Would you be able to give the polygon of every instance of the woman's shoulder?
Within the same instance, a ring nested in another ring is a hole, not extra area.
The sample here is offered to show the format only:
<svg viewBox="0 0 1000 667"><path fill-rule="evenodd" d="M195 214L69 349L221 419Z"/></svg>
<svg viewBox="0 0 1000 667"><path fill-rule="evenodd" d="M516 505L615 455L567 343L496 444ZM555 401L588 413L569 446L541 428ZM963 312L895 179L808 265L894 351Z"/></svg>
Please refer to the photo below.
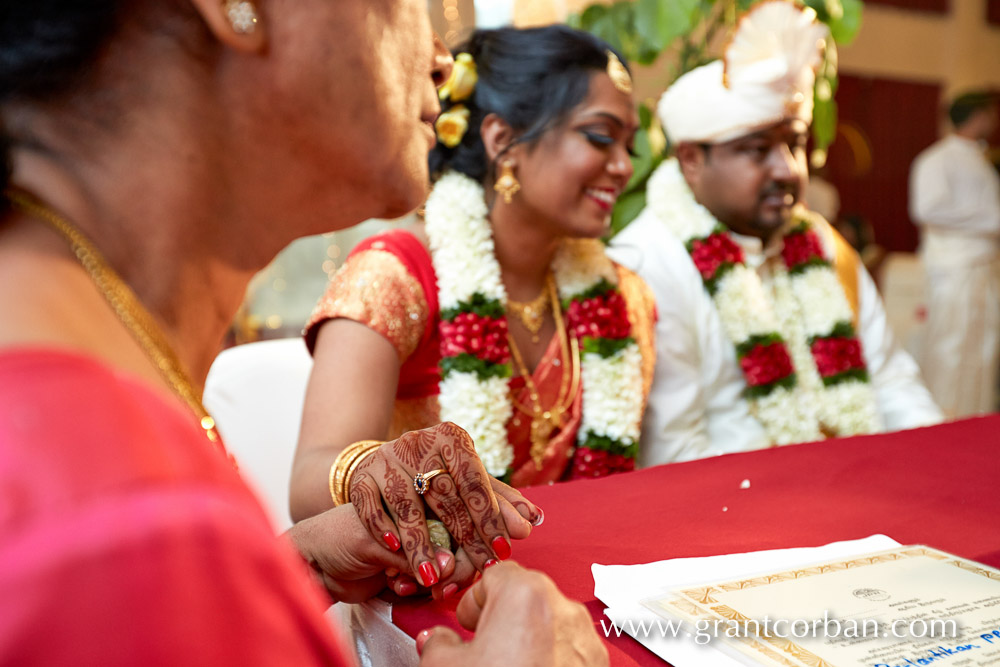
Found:
<svg viewBox="0 0 1000 667"><path fill-rule="evenodd" d="M332 319L345 318L359 322L387 338L396 348L401 360L408 358L428 334L428 323L436 320L438 307L436 279L430 254L426 246L414 232L405 230L392 230L369 237L356 246L345 263L332 278L329 286L317 305L306 327L306 341L310 351L314 348L320 325Z"/></svg>
<svg viewBox="0 0 1000 667"><path fill-rule="evenodd" d="M415 228L386 230L370 236L358 243L349 255L349 259L361 254L372 251L389 253L395 256L409 268L417 268L425 264L431 266L431 259L426 238L421 229Z"/></svg>

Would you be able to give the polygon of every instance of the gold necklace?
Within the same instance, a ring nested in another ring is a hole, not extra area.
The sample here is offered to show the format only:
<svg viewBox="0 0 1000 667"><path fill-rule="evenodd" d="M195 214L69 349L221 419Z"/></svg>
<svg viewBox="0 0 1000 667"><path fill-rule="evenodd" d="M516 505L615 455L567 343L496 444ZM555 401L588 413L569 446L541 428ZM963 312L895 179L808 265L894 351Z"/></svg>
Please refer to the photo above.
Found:
<svg viewBox="0 0 1000 667"><path fill-rule="evenodd" d="M26 193L14 190L6 190L5 197L15 208L48 224L68 242L75 256L124 326L140 346L145 354L173 390L194 412L208 440L224 452L215 422L202 404L200 392L196 390L178 358L150 313L144 307L131 289L107 262L93 243L72 223Z"/></svg>
<svg viewBox="0 0 1000 667"><path fill-rule="evenodd" d="M531 417L530 436L531 443L530 455L537 469L541 469L546 447L550 441L552 432L564 426L564 417L571 407L579 388L580 374L579 351L576 339L568 334L565 328L558 299L556 298L554 280L550 277L547 286L553 308L553 315L556 325L556 334L559 338L562 363L562 373L559 393L552 406L546 411L542 405L540 394L512 336L508 332L508 339L512 357L519 373L524 379L532 403L530 407L519 403L511 395L511 401L514 407Z"/></svg>
<svg viewBox="0 0 1000 667"><path fill-rule="evenodd" d="M506 306L508 314L512 313L517 316L525 327L532 335L532 343L539 343L539 333L544 323L545 307L551 299L548 283L552 280L550 273L546 280L546 285L536 298L529 302L519 302L508 299Z"/></svg>

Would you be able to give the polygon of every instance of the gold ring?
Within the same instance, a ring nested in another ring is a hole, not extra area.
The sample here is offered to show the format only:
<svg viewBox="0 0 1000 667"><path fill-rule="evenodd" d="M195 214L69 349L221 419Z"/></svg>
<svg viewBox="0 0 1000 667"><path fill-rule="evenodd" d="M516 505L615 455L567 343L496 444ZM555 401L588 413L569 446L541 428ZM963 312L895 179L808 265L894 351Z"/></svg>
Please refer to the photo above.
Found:
<svg viewBox="0 0 1000 667"><path fill-rule="evenodd" d="M436 469L431 471L416 474L413 479L413 486L418 495L424 495L428 489L430 480L434 477L447 471L443 469Z"/></svg>

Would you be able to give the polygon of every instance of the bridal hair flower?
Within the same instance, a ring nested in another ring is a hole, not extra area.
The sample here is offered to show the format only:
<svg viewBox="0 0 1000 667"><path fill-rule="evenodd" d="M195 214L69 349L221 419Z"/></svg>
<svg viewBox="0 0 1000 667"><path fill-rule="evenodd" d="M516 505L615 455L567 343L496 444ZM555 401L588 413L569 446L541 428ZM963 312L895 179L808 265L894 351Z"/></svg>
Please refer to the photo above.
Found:
<svg viewBox="0 0 1000 667"><path fill-rule="evenodd" d="M459 145L468 129L468 122L471 111L463 105L456 105L439 116L435 123L436 134L439 141L450 149Z"/></svg>
<svg viewBox="0 0 1000 667"><path fill-rule="evenodd" d="M478 81L477 67L470 53L460 53L456 58L449 78L440 88L438 92L441 101L449 100L454 103L460 102L471 96Z"/></svg>

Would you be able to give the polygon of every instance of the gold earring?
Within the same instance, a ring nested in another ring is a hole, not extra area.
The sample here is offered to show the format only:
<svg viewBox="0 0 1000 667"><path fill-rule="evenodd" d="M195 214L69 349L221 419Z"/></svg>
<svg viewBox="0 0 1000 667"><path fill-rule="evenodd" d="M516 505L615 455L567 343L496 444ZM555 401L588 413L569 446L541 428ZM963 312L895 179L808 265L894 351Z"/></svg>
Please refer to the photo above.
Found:
<svg viewBox="0 0 1000 667"><path fill-rule="evenodd" d="M503 197L505 203L510 204L515 194L522 188L514 173L514 163L511 159L502 163L500 169L500 175L497 179L494 185L494 190Z"/></svg>
<svg viewBox="0 0 1000 667"><path fill-rule="evenodd" d="M225 0L223 8L227 18L234 32L241 35L252 34L256 30L258 22L258 17L256 8L253 3L248 0Z"/></svg>

